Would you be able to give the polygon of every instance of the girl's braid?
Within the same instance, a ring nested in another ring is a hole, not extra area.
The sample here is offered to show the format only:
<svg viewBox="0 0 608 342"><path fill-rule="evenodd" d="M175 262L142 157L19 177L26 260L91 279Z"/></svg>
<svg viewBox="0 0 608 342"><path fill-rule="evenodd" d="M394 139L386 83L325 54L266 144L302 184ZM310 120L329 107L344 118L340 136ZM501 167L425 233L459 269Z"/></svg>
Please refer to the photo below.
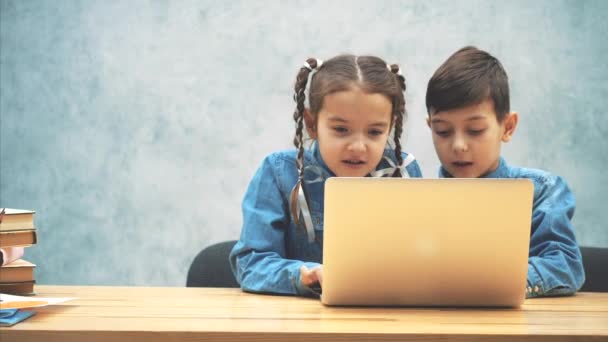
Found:
<svg viewBox="0 0 608 342"><path fill-rule="evenodd" d="M296 108L293 114L293 118L296 124L296 133L293 142L296 148L298 149L296 161L298 170L299 177L302 178L304 173L303 162L303 156L304 150L303 139L304 117L305 101L306 97L305 92L310 72L317 67L317 59L313 58L309 58L298 73L294 87L294 100L296 103Z"/></svg>
<svg viewBox="0 0 608 342"><path fill-rule="evenodd" d="M403 94L406 90L406 86L405 79L402 74L400 68L397 64L391 64L390 67L390 71L394 74L397 79L402 90L402 95L398 97L396 102L394 105L394 116L395 120L394 125L394 133L395 155L397 162L397 166L398 166L393 174L393 177L402 177L401 171L399 166L402 164L403 160L401 152L402 150L400 140L403 128L403 120L405 113L405 99Z"/></svg>

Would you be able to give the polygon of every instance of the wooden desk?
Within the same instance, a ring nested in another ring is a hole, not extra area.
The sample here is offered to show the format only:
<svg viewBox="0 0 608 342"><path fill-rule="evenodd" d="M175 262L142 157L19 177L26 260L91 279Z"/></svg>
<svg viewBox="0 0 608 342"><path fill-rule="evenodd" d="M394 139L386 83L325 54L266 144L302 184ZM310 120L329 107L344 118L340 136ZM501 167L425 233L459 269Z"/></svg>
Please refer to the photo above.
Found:
<svg viewBox="0 0 608 342"><path fill-rule="evenodd" d="M535 299L527 300L522 309L443 309L421 308L336 308L323 306L318 300L302 298L248 294L236 289L185 288L52 286L36 286L40 297L79 297L75 300L58 305L39 308L35 316L12 327L0 329L0 341L40 342L55 341L227 341L236 340L259 341L418 341L568 341L608 341L608 293L581 293L573 297Z"/></svg>

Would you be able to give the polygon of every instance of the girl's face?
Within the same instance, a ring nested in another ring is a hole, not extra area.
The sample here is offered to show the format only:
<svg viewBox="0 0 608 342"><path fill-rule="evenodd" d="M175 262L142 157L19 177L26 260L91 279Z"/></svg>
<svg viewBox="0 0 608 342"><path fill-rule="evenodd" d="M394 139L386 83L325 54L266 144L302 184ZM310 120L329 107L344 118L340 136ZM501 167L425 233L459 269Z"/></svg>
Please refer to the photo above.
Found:
<svg viewBox="0 0 608 342"><path fill-rule="evenodd" d="M369 94L356 87L351 90L337 92L324 97L322 108L317 116L316 122L310 113L306 110L305 115L307 131L312 138L317 140L322 158L333 173L341 177L363 177L374 171L381 159L388 139L391 127L392 103L386 96L381 94Z"/></svg>

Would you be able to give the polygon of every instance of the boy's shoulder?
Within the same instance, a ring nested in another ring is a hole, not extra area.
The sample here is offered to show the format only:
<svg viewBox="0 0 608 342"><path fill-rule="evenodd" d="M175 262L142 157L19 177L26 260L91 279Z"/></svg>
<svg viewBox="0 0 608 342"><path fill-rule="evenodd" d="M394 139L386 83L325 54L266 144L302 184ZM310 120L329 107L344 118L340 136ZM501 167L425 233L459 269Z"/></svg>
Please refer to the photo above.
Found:
<svg viewBox="0 0 608 342"><path fill-rule="evenodd" d="M534 195L533 199L534 205L534 209L543 207L547 210L553 211L553 207L557 202L561 203L556 208L561 208L565 207L574 208L575 204L575 198L573 193L565 180L561 177L541 169L537 169L521 167L516 167L510 166L508 172L507 178L524 178L532 180L534 187Z"/></svg>
<svg viewBox="0 0 608 342"><path fill-rule="evenodd" d="M520 167L516 166L508 166L508 178L522 178L529 179L533 181L536 187L551 187L559 183L565 183L562 177L551 173L545 170L533 168Z"/></svg>

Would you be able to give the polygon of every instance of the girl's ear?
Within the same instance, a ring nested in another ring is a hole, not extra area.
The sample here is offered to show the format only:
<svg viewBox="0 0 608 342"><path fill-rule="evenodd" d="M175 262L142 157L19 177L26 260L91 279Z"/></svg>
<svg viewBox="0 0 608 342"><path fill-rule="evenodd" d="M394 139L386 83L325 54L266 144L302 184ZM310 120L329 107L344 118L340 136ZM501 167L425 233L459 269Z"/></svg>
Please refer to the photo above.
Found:
<svg viewBox="0 0 608 342"><path fill-rule="evenodd" d="M317 129L315 120L314 116L310 112L308 108L304 108L304 118L306 130L311 139L316 139L317 137Z"/></svg>
<svg viewBox="0 0 608 342"><path fill-rule="evenodd" d="M517 126L518 120L518 114L515 112L511 112L507 114L503 120L503 123L504 131L502 135L501 140L506 143L510 141L512 136L514 133Z"/></svg>

